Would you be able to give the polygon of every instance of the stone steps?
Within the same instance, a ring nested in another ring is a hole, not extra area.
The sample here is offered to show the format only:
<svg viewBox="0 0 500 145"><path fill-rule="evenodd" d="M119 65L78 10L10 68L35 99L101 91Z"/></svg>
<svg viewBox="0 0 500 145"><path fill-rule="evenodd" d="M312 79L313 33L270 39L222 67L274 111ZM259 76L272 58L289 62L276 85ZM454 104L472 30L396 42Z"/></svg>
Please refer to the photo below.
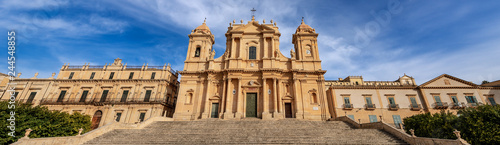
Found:
<svg viewBox="0 0 500 145"><path fill-rule="evenodd" d="M343 122L339 121L304 121L298 120L286 119L275 121L249 120L236 121L226 120L177 121L161 122L155 122L143 129L122 129L114 130L85 143L86 144L243 144L340 144L406 144L406 143L381 130L373 129L355 129Z"/></svg>

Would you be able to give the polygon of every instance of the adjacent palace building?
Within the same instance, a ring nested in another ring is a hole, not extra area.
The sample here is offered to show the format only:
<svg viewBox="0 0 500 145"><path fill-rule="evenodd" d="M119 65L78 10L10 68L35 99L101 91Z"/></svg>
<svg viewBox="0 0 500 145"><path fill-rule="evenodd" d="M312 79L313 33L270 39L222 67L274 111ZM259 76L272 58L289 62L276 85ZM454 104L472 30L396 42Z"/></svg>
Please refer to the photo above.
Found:
<svg viewBox="0 0 500 145"><path fill-rule="evenodd" d="M260 23L253 18L246 23L237 24L233 20L226 33L226 50L220 58L214 58L216 52L213 50L214 36L205 22L189 34L189 44L183 70L179 72L173 71L169 65L159 66L129 66L121 64L121 59L116 59L114 63L101 66L82 65L78 66L63 65L56 79L54 74L49 78L22 78L18 77L8 85L8 75L1 75L1 100L8 100L11 95L6 89L14 86L16 99L20 102L46 106L50 109L63 111L71 113L78 112L92 116L93 129L113 121L135 123L151 117L159 116L172 117L176 120L183 121L213 118L217 119L234 120L249 118L258 118L264 120L275 120L289 118L309 120L327 120L342 116L347 116L361 123L383 121L399 126L403 118L427 112L435 113L444 110L455 112L459 109L484 105L496 105L500 97L500 81L479 85L445 74L418 85L412 77L405 74L392 81L366 81L360 76L350 76L336 80L325 80L323 75L327 72L321 68L321 60L319 56L317 41L318 33L311 27L302 22L298 27L292 37L293 48L290 52L291 59L285 56L279 50L279 39L281 35L275 23ZM182 74L179 83L177 74Z"/></svg>

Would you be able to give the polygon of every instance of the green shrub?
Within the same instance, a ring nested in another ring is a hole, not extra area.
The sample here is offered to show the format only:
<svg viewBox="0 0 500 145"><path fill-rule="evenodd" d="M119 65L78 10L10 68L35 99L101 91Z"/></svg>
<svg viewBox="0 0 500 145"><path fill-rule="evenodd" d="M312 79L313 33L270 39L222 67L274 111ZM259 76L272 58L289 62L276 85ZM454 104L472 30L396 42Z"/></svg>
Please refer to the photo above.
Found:
<svg viewBox="0 0 500 145"><path fill-rule="evenodd" d="M443 112L432 114L428 113L415 115L404 119L405 132L410 133L409 130L414 129L415 136L422 137L450 139L458 139L453 132L456 129L461 131L461 137L471 144L500 144L500 106L483 105L476 108L469 108L458 110L458 117L449 112Z"/></svg>
<svg viewBox="0 0 500 145"><path fill-rule="evenodd" d="M25 104L15 103L15 137L9 136L8 133L12 131L6 126L9 126L10 121L6 120L11 117L10 112L14 110L8 109L8 101L0 101L0 144L9 144L15 142L22 137L24 137L25 130L29 128L33 130L28 137L33 138L48 137L69 136L74 136L78 134L78 129L83 128L84 130L82 134L90 130L91 120L89 115L83 115L79 113L69 114L65 112L55 111L48 110L47 107L37 106L33 107L33 106L29 104Z"/></svg>

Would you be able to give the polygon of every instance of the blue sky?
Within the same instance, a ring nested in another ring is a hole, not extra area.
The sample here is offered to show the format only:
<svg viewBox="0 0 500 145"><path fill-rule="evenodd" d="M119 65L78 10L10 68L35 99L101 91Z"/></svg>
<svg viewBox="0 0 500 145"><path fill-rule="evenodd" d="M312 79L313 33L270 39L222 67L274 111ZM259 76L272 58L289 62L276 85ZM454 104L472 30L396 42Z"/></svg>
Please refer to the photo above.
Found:
<svg viewBox="0 0 500 145"><path fill-rule="evenodd" d="M289 56L289 52L293 45L291 41L292 35L300 24L301 17L305 17L304 21L319 33L318 42L323 69L327 71L324 78L331 80L353 75L357 76L362 75L365 80L395 80L405 73L414 77L419 84L445 73L479 84L482 80L492 81L500 79L500 64L498 58L500 51L500 1L490 1L445 0L439 1L394 0L364 1L236 1L223 0L217 1L186 0L158 1L149 0L141 1L114 0L104 1L95 0L79 1L54 0L2 0L0 4L0 11L3 15L0 21L2 32L7 38L7 31L14 29L16 33L16 59L17 71L23 73L22 78L29 78L39 71L39 78L49 78L52 72L58 73L63 64L80 65L87 63L94 65L103 65L118 57L130 65L141 65L145 63L157 66L170 62L175 70L182 70L188 44L188 34L207 18L207 23L215 37L215 45L216 57L220 56L225 49L225 33L230 22L251 19L250 9L256 8L256 20L275 21L281 33L280 50L285 56ZM8 72L6 61L0 64L2 74ZM3 57L7 58L7 39L1 39L0 43L6 44Z"/></svg>

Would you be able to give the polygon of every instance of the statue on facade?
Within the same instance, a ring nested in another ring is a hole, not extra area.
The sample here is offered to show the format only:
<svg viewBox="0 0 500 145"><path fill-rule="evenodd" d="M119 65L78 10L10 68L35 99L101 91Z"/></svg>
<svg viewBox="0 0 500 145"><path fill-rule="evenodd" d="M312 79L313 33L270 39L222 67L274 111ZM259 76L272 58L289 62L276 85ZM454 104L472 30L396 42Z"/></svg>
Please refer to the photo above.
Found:
<svg viewBox="0 0 500 145"><path fill-rule="evenodd" d="M291 58L295 58L295 53L292 48L290 51L290 54Z"/></svg>

